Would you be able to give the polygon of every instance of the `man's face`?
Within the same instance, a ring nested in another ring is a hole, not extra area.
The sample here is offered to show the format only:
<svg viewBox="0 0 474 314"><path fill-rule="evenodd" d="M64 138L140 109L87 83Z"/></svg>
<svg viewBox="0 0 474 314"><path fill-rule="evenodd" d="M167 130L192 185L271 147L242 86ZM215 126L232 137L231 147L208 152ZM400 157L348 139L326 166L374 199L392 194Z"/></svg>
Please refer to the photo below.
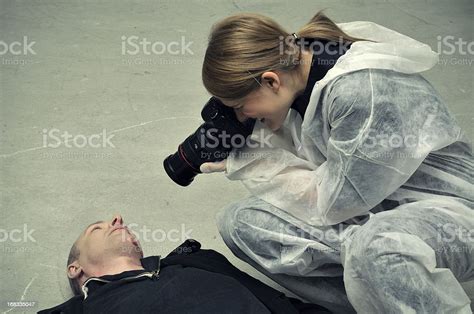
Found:
<svg viewBox="0 0 474 314"><path fill-rule="evenodd" d="M139 258L143 258L143 252L137 239L128 229L123 223L123 218L119 215L115 215L111 221L98 221L88 226L81 235L77 242L78 248L80 252L79 263L82 265L92 264L93 265L101 265L109 259L119 256L129 256Z"/></svg>

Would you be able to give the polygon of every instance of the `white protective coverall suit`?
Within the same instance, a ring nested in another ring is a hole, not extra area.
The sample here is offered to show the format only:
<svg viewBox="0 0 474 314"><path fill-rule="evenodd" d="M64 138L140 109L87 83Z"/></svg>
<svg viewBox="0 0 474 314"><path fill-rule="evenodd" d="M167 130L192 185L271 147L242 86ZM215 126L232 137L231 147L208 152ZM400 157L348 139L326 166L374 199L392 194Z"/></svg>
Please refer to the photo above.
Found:
<svg viewBox="0 0 474 314"><path fill-rule="evenodd" d="M257 120L252 137L257 142L270 133L269 145L241 149L230 156L226 163L226 176L231 180L240 180L252 195L221 210L217 217L218 227L225 242L236 255L299 296L322 305L335 312L388 313L471 313L469 298L458 282L474 280L474 261L473 160L471 147L446 105L433 87L418 73L432 68L438 62L438 55L427 45L371 22L338 23L345 32L353 36L373 40L353 43L350 48L312 89L310 100L303 121L297 112L291 109L282 128L274 133Z"/></svg>

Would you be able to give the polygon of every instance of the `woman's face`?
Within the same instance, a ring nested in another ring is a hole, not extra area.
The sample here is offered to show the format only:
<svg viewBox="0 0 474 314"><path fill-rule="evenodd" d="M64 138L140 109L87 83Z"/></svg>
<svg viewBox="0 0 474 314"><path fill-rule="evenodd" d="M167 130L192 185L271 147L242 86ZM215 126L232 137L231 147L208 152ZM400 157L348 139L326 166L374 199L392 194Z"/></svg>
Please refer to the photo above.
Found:
<svg viewBox="0 0 474 314"><path fill-rule="evenodd" d="M242 122L248 118L264 119L263 121L268 127L274 131L278 130L282 125L295 98L303 92L306 86L311 66L312 53L303 49L299 69L293 75L289 72L275 71L264 72L261 77L259 88L240 100L232 100L220 99L225 105L234 108L238 119Z"/></svg>
<svg viewBox="0 0 474 314"><path fill-rule="evenodd" d="M271 129L274 131L280 128L284 121L297 93L297 82L291 78L288 73L266 72L262 74L261 84L259 88L240 100L232 100L220 99L225 105L233 108L239 121L243 121L249 118L255 118L261 120Z"/></svg>

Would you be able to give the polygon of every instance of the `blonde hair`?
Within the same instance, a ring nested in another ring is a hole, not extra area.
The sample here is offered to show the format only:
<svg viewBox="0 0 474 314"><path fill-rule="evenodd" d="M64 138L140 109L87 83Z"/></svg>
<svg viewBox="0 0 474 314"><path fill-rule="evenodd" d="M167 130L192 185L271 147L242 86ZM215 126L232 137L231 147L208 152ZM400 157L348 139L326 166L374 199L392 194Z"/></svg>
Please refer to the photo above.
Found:
<svg viewBox="0 0 474 314"><path fill-rule="evenodd" d="M259 87L261 75L267 71L282 71L293 73L298 69L300 54L300 50L294 40L282 40L294 37L271 18L259 14L249 13L240 13L226 18L215 24L211 30L202 68L202 77L203 83L208 92L214 96L229 99L241 99ZM316 38L347 43L351 43L362 39L352 37L344 32L320 10L313 18L296 33L299 38Z"/></svg>

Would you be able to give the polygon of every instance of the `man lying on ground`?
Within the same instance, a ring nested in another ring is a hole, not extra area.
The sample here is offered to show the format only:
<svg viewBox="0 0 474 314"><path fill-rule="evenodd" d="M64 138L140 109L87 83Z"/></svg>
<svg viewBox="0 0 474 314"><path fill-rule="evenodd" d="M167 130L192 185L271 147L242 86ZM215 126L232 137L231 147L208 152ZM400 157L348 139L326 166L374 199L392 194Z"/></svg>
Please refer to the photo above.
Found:
<svg viewBox="0 0 474 314"><path fill-rule="evenodd" d="M229 263L227 259L216 251L200 249L200 243L189 239L163 259L158 256L144 257L139 241L124 224L121 216L116 214L111 221L99 221L88 226L72 246L67 263L67 273L71 288L75 296L64 303L38 313L171 313L175 314L184 313L283 313L330 313L318 305L304 303L296 299L291 298L242 272Z"/></svg>

